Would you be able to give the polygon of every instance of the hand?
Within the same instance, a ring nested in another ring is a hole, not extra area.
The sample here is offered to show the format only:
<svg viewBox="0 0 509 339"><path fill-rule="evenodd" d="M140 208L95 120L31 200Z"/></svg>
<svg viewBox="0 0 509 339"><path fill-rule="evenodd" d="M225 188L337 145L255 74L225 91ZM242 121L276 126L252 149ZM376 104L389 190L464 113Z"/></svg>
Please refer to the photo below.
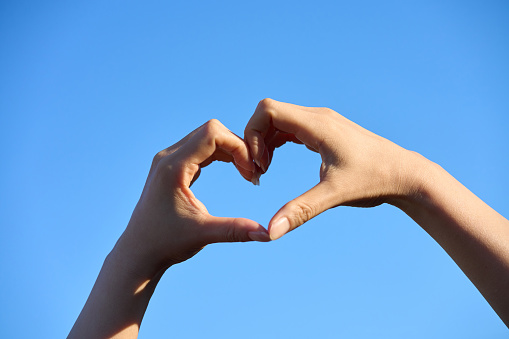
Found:
<svg viewBox="0 0 509 339"><path fill-rule="evenodd" d="M218 120L211 120L191 133L176 144L158 153L154 158L143 192L126 229L106 259L90 295L68 338L108 338L112 337L133 338L137 337L143 316L154 291L160 279L168 267L188 259L208 244L217 242L251 241L270 241L269 235L266 230L256 222L247 219L216 217L210 215L204 205L195 197L190 189L193 182L198 179L201 169L215 160L232 162L243 177L249 181L255 181L255 166L244 141L227 129Z"/></svg>
<svg viewBox="0 0 509 339"><path fill-rule="evenodd" d="M305 144L310 150L320 153L322 160L320 171L320 183L299 197L289 202L276 213L269 224L270 239L276 239L299 226L327 209L341 205L372 207L386 202L393 197L409 194L412 186L405 182L404 170L400 165L405 157L412 156L410 152L352 122L330 109L298 106L269 99L265 99L260 102L245 129L245 140L249 146L253 159L264 172L268 169L275 149L288 141Z"/></svg>
<svg viewBox="0 0 509 339"><path fill-rule="evenodd" d="M250 219L217 217L211 216L205 207L193 194L190 188L193 182L198 179L201 169L216 160L233 163L241 175L248 181L252 181L255 167L246 145L242 139L231 132L216 120L211 120L191 133L176 144L160 152L155 156L142 194L125 231L116 247L127 249L128 254L124 253L135 266L134 270L142 270L150 274L190 258L208 244L217 242L260 241L269 241L268 232L261 226Z"/></svg>

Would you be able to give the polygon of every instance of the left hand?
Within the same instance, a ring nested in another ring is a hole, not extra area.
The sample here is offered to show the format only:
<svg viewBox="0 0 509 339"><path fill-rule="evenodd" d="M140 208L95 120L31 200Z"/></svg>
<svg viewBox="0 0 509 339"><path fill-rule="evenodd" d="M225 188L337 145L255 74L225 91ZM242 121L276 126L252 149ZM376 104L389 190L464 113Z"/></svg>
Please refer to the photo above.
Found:
<svg viewBox="0 0 509 339"><path fill-rule="evenodd" d="M342 205L362 207L371 207L411 196L417 191L414 178L415 169L408 164L422 164L417 155L367 130L328 108L300 106L268 99L261 100L245 129L245 139L254 160L264 172L268 169L275 149L288 142L304 144L309 149L320 154L322 161L320 168L320 182L309 190L286 204L275 214L269 224L269 230L272 241L277 239L321 213L331 208Z"/></svg>
<svg viewBox="0 0 509 339"><path fill-rule="evenodd" d="M221 242L270 241L268 233L261 225L249 219L237 218L216 217L209 214L206 208L194 195L190 188L193 182L198 179L201 169L216 160L233 163L241 175L248 181L256 180L256 169L245 142L216 120L210 120L174 145L156 154L153 161L143 192L126 229L116 245L116 249L120 250L133 270L139 274L146 276L155 274L162 269L191 258L207 244Z"/></svg>

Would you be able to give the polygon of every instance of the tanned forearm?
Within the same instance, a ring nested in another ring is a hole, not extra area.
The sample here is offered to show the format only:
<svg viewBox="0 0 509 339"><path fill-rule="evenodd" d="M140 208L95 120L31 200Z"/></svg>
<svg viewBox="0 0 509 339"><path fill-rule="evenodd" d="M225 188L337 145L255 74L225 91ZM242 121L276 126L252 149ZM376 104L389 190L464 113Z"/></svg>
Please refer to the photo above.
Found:
<svg viewBox="0 0 509 339"><path fill-rule="evenodd" d="M406 182L414 187L413 193L404 198L399 198L391 203L400 208L419 224L427 233L431 235L452 258L483 295L505 324L509 327L509 221L498 213L476 196L441 167L414 153L410 153L407 164L412 164L407 171L408 176Z"/></svg>
<svg viewBox="0 0 509 339"><path fill-rule="evenodd" d="M91 293L84 307L67 338L137 338L142 319L154 290L164 271L160 271L153 277L142 277L139 273L132 270L130 264L126 260L130 256L121 254L122 250L117 245L105 260Z"/></svg>

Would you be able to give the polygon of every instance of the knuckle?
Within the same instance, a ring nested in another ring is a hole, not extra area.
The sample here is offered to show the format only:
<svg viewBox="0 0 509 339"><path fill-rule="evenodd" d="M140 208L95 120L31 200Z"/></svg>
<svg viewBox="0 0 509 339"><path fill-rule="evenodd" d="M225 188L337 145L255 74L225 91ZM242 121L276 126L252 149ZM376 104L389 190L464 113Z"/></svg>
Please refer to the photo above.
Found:
<svg viewBox="0 0 509 339"><path fill-rule="evenodd" d="M236 228L235 226L234 228L234 223L232 223L226 228L225 235L225 240L228 242L237 242L239 238L238 232Z"/></svg>
<svg viewBox="0 0 509 339"><path fill-rule="evenodd" d="M163 150L155 154L155 157L154 155L152 163L154 166L158 166L157 165L167 154L166 150Z"/></svg>
<svg viewBox="0 0 509 339"><path fill-rule="evenodd" d="M270 112L274 106L275 101L274 100L269 98L264 98L266 99L262 99L258 104L258 106L261 110L265 111Z"/></svg>
<svg viewBox="0 0 509 339"><path fill-rule="evenodd" d="M208 138L212 139L220 133L220 132L224 127L220 121L216 119L212 119L208 121L203 125L202 132L206 138Z"/></svg>
<svg viewBox="0 0 509 339"><path fill-rule="evenodd" d="M294 221L299 225L300 225L308 221L315 216L316 216L318 210L315 205L310 203L304 202L295 202L290 205L292 211L294 211L293 216L294 214Z"/></svg>
<svg viewBox="0 0 509 339"><path fill-rule="evenodd" d="M321 111L324 115L332 116L330 117L336 116L339 114L335 111L327 107L323 107L322 106Z"/></svg>
<svg viewBox="0 0 509 339"><path fill-rule="evenodd" d="M223 126L221 122L217 119L209 119L205 124L205 128L208 130L212 131L216 131Z"/></svg>
<svg viewBox="0 0 509 339"><path fill-rule="evenodd" d="M251 143L251 145L249 146L259 148L260 146L260 139L256 138L251 138L251 140L249 140Z"/></svg>

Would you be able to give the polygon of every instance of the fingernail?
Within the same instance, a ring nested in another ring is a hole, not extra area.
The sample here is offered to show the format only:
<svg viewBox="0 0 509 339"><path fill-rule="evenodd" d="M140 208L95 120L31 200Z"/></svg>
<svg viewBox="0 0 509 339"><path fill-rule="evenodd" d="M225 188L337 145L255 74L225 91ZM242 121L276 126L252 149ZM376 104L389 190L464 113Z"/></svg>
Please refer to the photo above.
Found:
<svg viewBox="0 0 509 339"><path fill-rule="evenodd" d="M256 167L252 162L249 164L253 165L249 168L246 168L244 169L250 172L253 173L256 171Z"/></svg>
<svg viewBox="0 0 509 339"><path fill-rule="evenodd" d="M260 184L259 178L260 178L261 173L257 170L252 174L251 181L254 185L259 186Z"/></svg>
<svg viewBox="0 0 509 339"><path fill-rule="evenodd" d="M261 242L267 242L271 240L269 235L267 232L259 231L251 231L253 232L248 232L248 236L251 240Z"/></svg>
<svg viewBox="0 0 509 339"><path fill-rule="evenodd" d="M271 240L275 240L280 238L290 230L290 225L289 221L286 217L282 217L276 221L271 225L270 230L270 236Z"/></svg>
<svg viewBox="0 0 509 339"><path fill-rule="evenodd" d="M234 164L237 166L243 169L252 173L254 173L256 170L255 166L253 164L252 168L247 168L239 164Z"/></svg>
<svg viewBox="0 0 509 339"><path fill-rule="evenodd" d="M261 168L264 174L266 171L267 171L265 165L264 167L263 161L260 165Z"/></svg>

